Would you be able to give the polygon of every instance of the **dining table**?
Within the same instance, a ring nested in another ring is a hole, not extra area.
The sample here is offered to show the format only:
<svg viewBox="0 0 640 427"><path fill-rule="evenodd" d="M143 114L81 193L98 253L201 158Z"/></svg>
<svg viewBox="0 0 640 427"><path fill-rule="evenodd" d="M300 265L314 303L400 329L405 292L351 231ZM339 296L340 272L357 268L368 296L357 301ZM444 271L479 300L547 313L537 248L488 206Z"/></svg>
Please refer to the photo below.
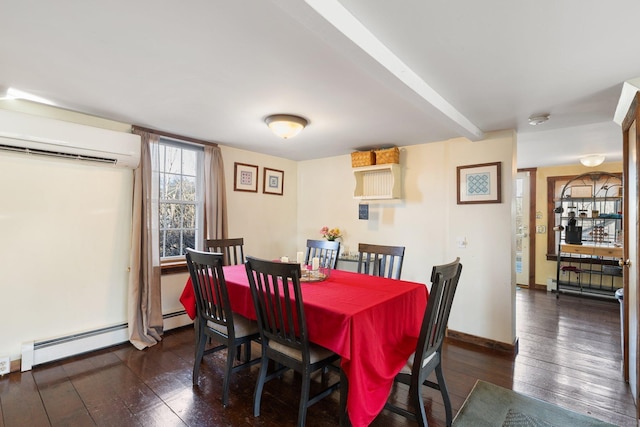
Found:
<svg viewBox="0 0 640 427"><path fill-rule="evenodd" d="M302 295L308 330L309 340L340 355L341 377L347 381L346 414L351 425L358 427L369 425L382 410L389 396L394 379L415 350L428 297L428 290L425 284L331 269L330 275L323 281L301 283ZM241 264L223 267L232 311L251 319L257 319L245 266ZM189 277L179 300L192 320L196 315L195 293Z"/></svg>

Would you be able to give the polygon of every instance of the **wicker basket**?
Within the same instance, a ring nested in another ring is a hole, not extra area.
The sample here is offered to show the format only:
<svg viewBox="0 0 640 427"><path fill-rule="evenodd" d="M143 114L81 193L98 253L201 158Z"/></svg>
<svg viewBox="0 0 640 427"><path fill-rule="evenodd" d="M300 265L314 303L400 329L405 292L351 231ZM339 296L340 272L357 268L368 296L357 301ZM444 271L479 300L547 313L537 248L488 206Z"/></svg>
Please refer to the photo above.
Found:
<svg viewBox="0 0 640 427"><path fill-rule="evenodd" d="M359 152L352 152L351 157L352 167L357 167L368 166L376 164L376 160L375 155L373 151L363 151Z"/></svg>
<svg viewBox="0 0 640 427"><path fill-rule="evenodd" d="M393 148L377 150L375 152L375 163L380 164L399 163L399 150L397 147L393 147Z"/></svg>

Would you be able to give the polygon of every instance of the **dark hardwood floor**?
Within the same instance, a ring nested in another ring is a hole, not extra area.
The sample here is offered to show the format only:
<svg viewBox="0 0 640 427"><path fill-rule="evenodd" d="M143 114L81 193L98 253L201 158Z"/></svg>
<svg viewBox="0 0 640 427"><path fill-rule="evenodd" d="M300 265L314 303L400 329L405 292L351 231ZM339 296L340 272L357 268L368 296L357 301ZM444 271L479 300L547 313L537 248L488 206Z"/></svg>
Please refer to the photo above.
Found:
<svg viewBox="0 0 640 427"><path fill-rule="evenodd" d="M299 379L290 373L266 385L259 419L252 416L252 397L258 366L237 373L232 380L229 407L223 408L220 399L224 354L208 356L202 364L199 387L193 387L191 380L194 334L191 327L167 332L161 343L144 351L138 351L128 344L36 367L32 371L7 375L0 378L0 427L29 426L279 426L295 424L299 392ZM618 302L601 301L565 295L556 300L555 294L520 289L517 293L517 333L521 350L515 359L450 344L444 346L444 368L455 414L459 410L476 381L480 379L622 426L636 425L634 418L635 409L628 385L621 379L619 308ZM335 393L309 409L307 420L308 426L336 426L338 422L339 393ZM430 426L444 426L444 409L438 392L425 390ZM402 426L415 424L384 410L371 426ZM392 391L392 398L406 401L406 388Z"/></svg>

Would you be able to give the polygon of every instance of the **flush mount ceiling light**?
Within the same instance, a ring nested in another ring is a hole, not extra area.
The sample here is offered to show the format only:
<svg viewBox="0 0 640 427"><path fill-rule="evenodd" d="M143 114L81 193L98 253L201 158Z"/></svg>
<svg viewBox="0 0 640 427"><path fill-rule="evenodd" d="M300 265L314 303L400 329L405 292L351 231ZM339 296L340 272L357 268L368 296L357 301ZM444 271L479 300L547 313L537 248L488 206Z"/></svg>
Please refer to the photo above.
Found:
<svg viewBox="0 0 640 427"><path fill-rule="evenodd" d="M584 156L579 159L581 164L587 167L593 167L598 166L603 163L605 159L604 155L597 154L594 154L590 155Z"/></svg>
<svg viewBox="0 0 640 427"><path fill-rule="evenodd" d="M278 114L276 115L272 115L265 118L265 122L272 131L278 136L284 139L288 139L298 134L309 122L305 119L299 116L284 114Z"/></svg>
<svg viewBox="0 0 640 427"><path fill-rule="evenodd" d="M533 115L529 117L528 121L530 125L535 126L543 123L549 120L549 114L541 114L539 115Z"/></svg>

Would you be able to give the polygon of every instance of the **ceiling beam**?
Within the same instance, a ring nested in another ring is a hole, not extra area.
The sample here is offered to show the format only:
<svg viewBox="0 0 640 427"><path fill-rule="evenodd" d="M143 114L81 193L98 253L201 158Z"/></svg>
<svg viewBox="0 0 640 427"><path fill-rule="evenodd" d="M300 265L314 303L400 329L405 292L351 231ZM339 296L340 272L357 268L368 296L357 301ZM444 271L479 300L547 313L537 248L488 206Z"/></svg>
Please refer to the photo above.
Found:
<svg viewBox="0 0 640 427"><path fill-rule="evenodd" d="M636 92L640 91L640 77L624 82L620 97L617 106L614 116L614 122L621 126L626 116L632 101L635 98Z"/></svg>
<svg viewBox="0 0 640 427"><path fill-rule="evenodd" d="M412 90L439 112L450 127L462 136L474 141L484 139L484 132L463 115L389 49L370 31L337 0L305 0L308 5L313 8L316 12L391 73L399 80Z"/></svg>

